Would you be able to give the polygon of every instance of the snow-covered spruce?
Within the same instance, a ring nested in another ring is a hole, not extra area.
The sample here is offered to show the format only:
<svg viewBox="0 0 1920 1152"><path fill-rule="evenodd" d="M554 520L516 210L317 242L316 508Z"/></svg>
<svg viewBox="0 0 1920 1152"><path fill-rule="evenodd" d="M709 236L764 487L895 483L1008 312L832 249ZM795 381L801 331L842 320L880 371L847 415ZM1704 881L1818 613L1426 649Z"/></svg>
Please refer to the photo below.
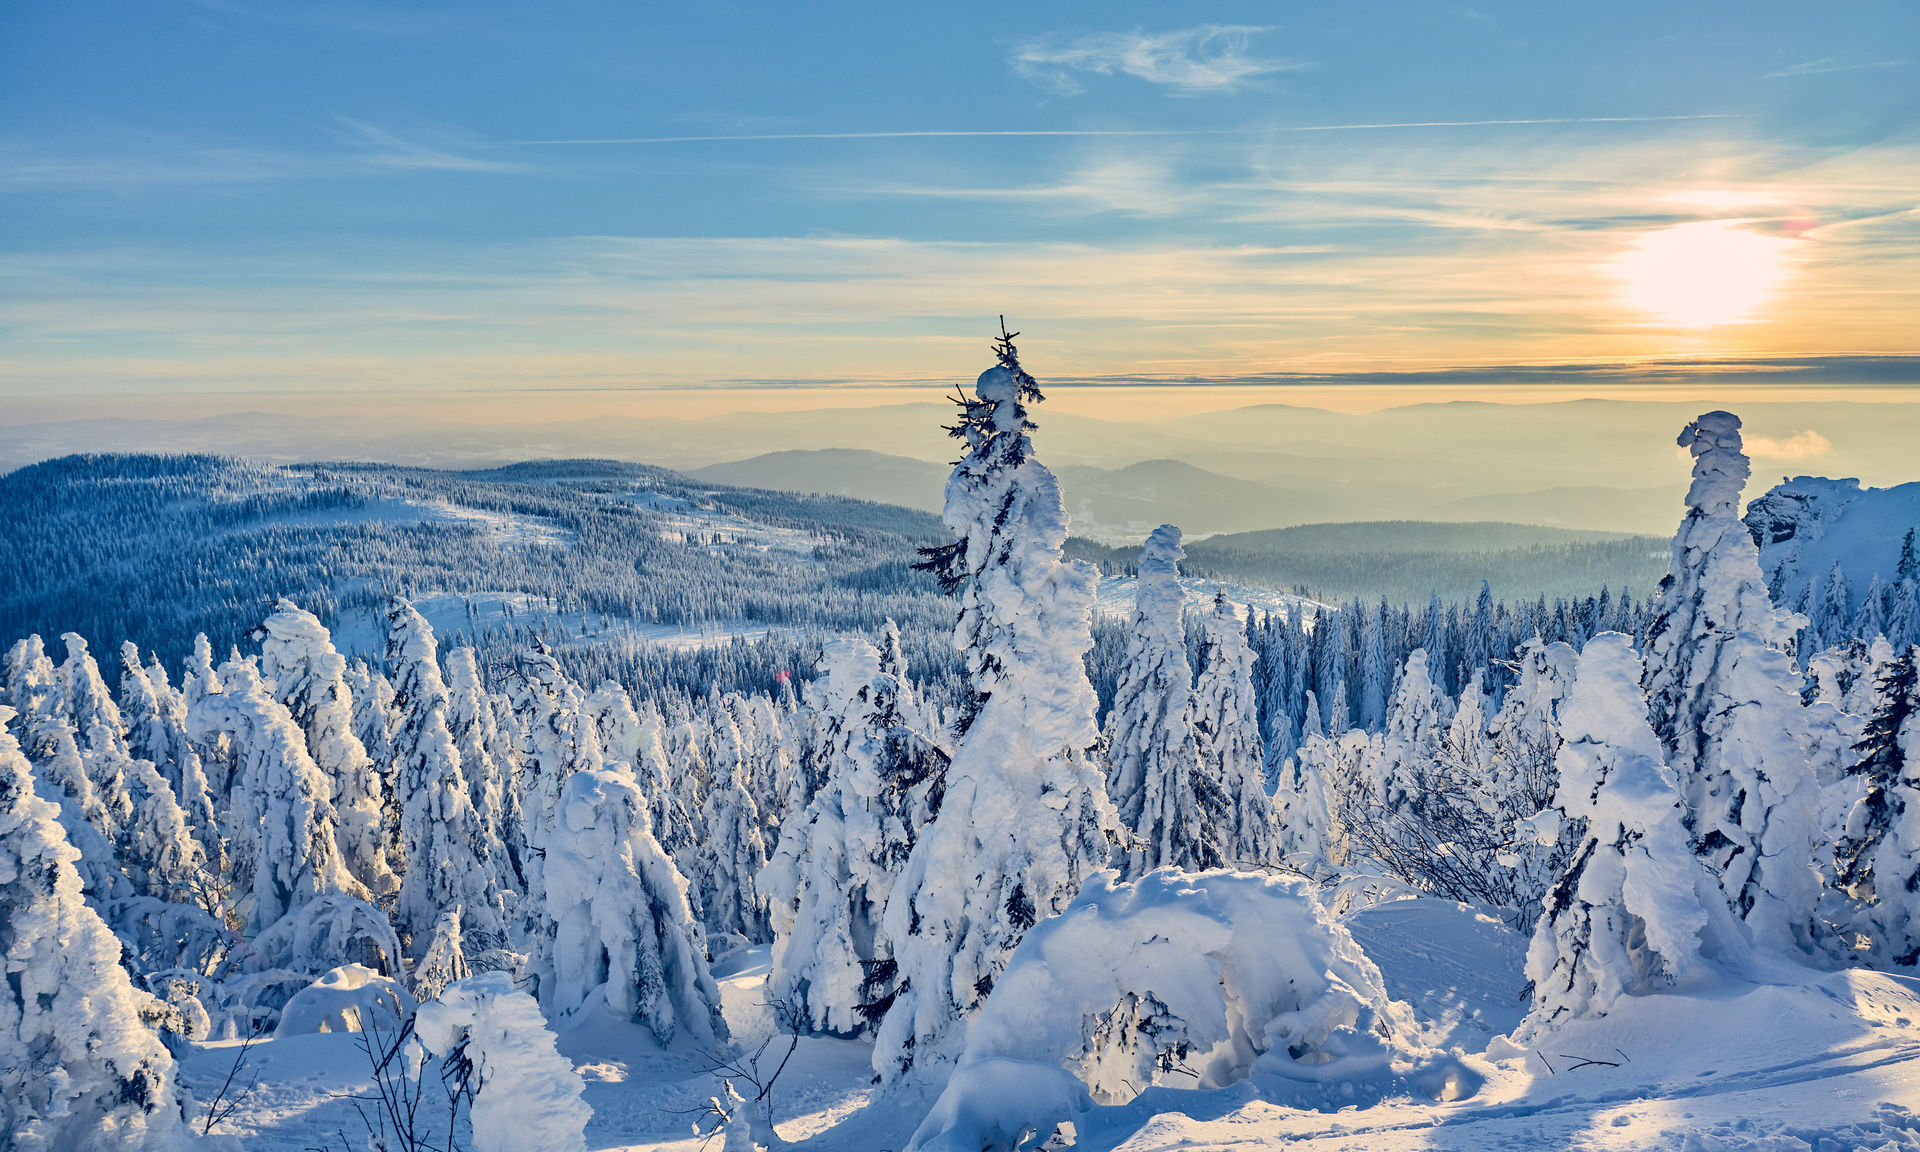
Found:
<svg viewBox="0 0 1920 1152"><path fill-rule="evenodd" d="M1584 827L1585 835L1567 871L1548 895L1527 955L1534 1007L1524 1031L1535 1035L1568 1020L1604 1015L1621 995L1687 979L1702 969L1705 951L1725 948L1732 920L1704 863L1693 855L1683 823L1684 804L1674 775L1663 763L1661 747L1647 720L1641 660L1629 636L1608 632L1594 636L1584 646L1569 694L1560 707L1562 742L1556 757L1561 777L1559 815Z"/></svg>
<svg viewBox="0 0 1920 1152"><path fill-rule="evenodd" d="M878 1032L875 1069L890 1079L917 1063L940 1064L958 1055L966 1024L992 990L1011 951L1031 925L1064 909L1087 876L1105 866L1117 820L1089 751L1097 742L1096 701L1082 657L1092 645L1089 618L1095 575L1090 565L1062 558L1068 523L1059 483L1032 455L1027 405L1042 398L1007 336L996 346L1000 363L982 374L953 431L968 449L947 482L944 521L956 540L930 554L927 564L961 602L955 637L966 664L970 693L939 814L918 839L888 901L884 925L895 946L901 987Z"/></svg>
<svg viewBox="0 0 1920 1152"><path fill-rule="evenodd" d="M470 1082L478 1086L470 1111L473 1152L585 1152L584 1130L593 1113L584 1100L584 1084L571 1062L562 1056L532 997L516 989L506 973L490 972L452 984L435 1003L422 1004L415 1015L415 1032L425 1047L439 1057L471 1064Z"/></svg>
<svg viewBox="0 0 1920 1152"><path fill-rule="evenodd" d="M1647 635L1645 680L1653 725L1685 796L1693 848L1718 874L1729 905L1751 926L1757 945L1790 955L1809 947L1817 887L1812 861L1813 821L1818 805L1808 761L1808 737L1799 692L1801 683L1786 652L1796 630L1796 619L1775 609L1761 575L1755 543L1739 516L1739 500L1751 468L1742 448L1739 419L1729 412L1708 412L1686 427L1678 441L1694 455L1692 484Z"/></svg>
<svg viewBox="0 0 1920 1152"><path fill-rule="evenodd" d="M1217 592L1204 626L1194 689L1194 725L1202 776L1213 783L1200 794L1216 798L1221 807L1206 814L1211 836L1219 842L1223 864L1236 867L1262 867L1275 863L1278 851L1271 803L1263 785L1264 756L1253 677L1254 656L1238 613L1222 592Z"/></svg>
<svg viewBox="0 0 1920 1152"><path fill-rule="evenodd" d="M950 1082L908 1147L917 1152L973 1152L1035 1147L1093 1103L1123 1104L1158 1083L1206 1090L1254 1075L1265 1099L1309 1108L1352 1099L1355 1085L1371 1084L1375 1092L1407 1088L1451 1099L1474 1089L1474 1077L1422 1048L1407 1007L1389 999L1378 970L1303 880L1219 871L1193 874L1162 869L1130 884L1095 876L1065 911L1028 932L972 1028Z"/></svg>
<svg viewBox="0 0 1920 1152"><path fill-rule="evenodd" d="M1909 647L1886 673L1875 710L1859 746L1860 756L1845 783L1855 796L1835 848L1834 875L1840 899L1830 913L1832 948L1846 961L1910 971L1920 960L1920 795L1920 649Z"/></svg>
<svg viewBox="0 0 1920 1152"><path fill-rule="evenodd" d="M780 915L768 987L770 999L791 1003L813 1029L849 1034L867 1029L890 1005L897 965L881 918L897 872L909 857L916 834L934 812L946 759L929 735L915 726L921 718L898 646L898 631L889 623L881 649L854 637L829 642L807 695L821 725L818 761L824 779L806 809L789 823L778 850L763 872L763 890Z"/></svg>
<svg viewBox="0 0 1920 1152"><path fill-rule="evenodd" d="M148 995L135 989L120 962L121 945L83 897L73 849L66 841L53 806L36 796L30 766L7 727L13 709L0 706L0 904L8 910L0 928L0 968L6 975L6 992L0 995L0 1125L8 1147L30 1152L99 1148L154 1149L175 1147L183 1128L175 1095L173 1058L142 1018L162 1010Z"/></svg>
<svg viewBox="0 0 1920 1152"><path fill-rule="evenodd" d="M413 957L423 956L442 912L454 907L462 908L462 934L470 956L503 949L507 940L492 841L473 810L458 750L447 727L448 692L438 664L436 640L429 624L404 598L394 597L387 607L389 663L395 671L396 704L400 721L393 740L399 764L397 801L402 805L401 838L404 866L396 912L397 926Z"/></svg>
<svg viewBox="0 0 1920 1152"><path fill-rule="evenodd" d="M305 734L309 754L330 783L337 843L344 863L360 883L376 895L392 893L399 884L387 857L382 811L386 806L386 783L353 730L353 699L346 680L347 665L318 618L283 598L259 629L262 675Z"/></svg>
<svg viewBox="0 0 1920 1152"><path fill-rule="evenodd" d="M542 1006L556 1022L570 1022L596 1007L647 1024L664 1043L682 1031L706 1045L725 1038L718 992L706 965L704 936L689 907L686 883L651 833L644 801L632 784L613 772L598 769L570 774L563 787L542 867L545 916L533 962Z"/></svg>
<svg viewBox="0 0 1920 1152"><path fill-rule="evenodd" d="M466 958L461 926L461 910L455 906L443 912L435 924L432 937L411 973L412 992L421 1002L437 999L449 984L468 978L471 974Z"/></svg>
<svg viewBox="0 0 1920 1152"><path fill-rule="evenodd" d="M510 737L502 731L500 703L487 692L480 674L476 653L471 647L461 647L448 654L446 672L448 695L447 725L458 752L480 838L487 851L486 866L493 879L492 886L501 898L516 901L523 889L518 855L520 812L518 793L508 776L511 762Z"/></svg>
<svg viewBox="0 0 1920 1152"><path fill-rule="evenodd" d="M771 938L768 909L757 888L758 877L768 858L760 812L748 784L750 772L743 756L735 724L724 707L714 713L716 759L713 765L713 784L702 810L702 837L695 849L693 882L702 919L711 932L737 934L757 943Z"/></svg>
<svg viewBox="0 0 1920 1152"><path fill-rule="evenodd" d="M1179 528L1163 524L1147 538L1137 564L1136 602L1126 660L1122 666L1107 727L1107 790L1123 826L1131 833L1124 872L1135 877L1162 866L1208 869L1225 863L1214 818L1229 805L1214 791L1219 781L1202 771L1193 714L1193 674L1188 658L1184 624L1185 594L1178 581L1177 564L1184 556Z"/></svg>

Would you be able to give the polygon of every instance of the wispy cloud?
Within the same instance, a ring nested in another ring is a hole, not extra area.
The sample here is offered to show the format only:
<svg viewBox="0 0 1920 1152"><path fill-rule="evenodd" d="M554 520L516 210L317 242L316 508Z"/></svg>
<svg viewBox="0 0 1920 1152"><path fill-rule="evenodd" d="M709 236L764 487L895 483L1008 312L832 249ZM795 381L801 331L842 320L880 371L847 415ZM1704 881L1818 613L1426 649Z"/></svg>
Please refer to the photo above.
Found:
<svg viewBox="0 0 1920 1152"><path fill-rule="evenodd" d="M1767 78L1786 78L1854 71L1883 69L1907 66L1911 62L1905 59L1892 59L1872 62L1854 63L1844 63L1835 58L1823 58L1799 63L1778 71L1765 74Z"/></svg>
<svg viewBox="0 0 1920 1152"><path fill-rule="evenodd" d="M1252 37L1269 29L1254 26L1207 24L1185 29L1154 33L1140 31L1095 33L1068 40L1050 39L1021 41L1014 46L1011 63L1019 74L1058 93L1072 94L1082 90L1075 73L1104 75L1125 74L1187 94L1232 90L1262 76L1309 66L1298 61L1253 55L1248 51Z"/></svg>
<svg viewBox="0 0 1920 1152"><path fill-rule="evenodd" d="M1345 122L1298 125L1259 125L1206 129L915 129L868 131L836 131L606 137L561 137L493 141L496 145L513 147L550 146L656 145L707 143L822 141L873 141L954 138L1148 138L1221 137L1407 130L1570 125L1642 124L1743 119L1744 113L1691 113L1653 116L1548 117L1453 120Z"/></svg>
<svg viewBox="0 0 1920 1152"><path fill-rule="evenodd" d="M335 116L340 129L334 134L353 147L355 158L361 162L383 167L476 172L501 172L519 170L523 165L465 155L402 138L389 130L343 116Z"/></svg>

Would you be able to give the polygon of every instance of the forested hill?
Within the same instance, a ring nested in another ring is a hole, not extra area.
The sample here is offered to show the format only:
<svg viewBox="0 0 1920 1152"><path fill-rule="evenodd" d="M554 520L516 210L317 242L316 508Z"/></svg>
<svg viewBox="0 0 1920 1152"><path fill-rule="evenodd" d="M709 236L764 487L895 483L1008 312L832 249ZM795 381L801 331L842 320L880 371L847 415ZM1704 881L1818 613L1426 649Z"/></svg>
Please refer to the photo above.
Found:
<svg viewBox="0 0 1920 1152"><path fill-rule="evenodd" d="M129 640L171 662L183 657L197 632L206 632L219 652L243 640L283 595L310 609L335 631L343 650L379 654L374 610L391 593L407 594L447 637L470 635L482 648L522 644L536 634L562 650L580 675L639 674L647 663L678 663L711 682L726 661L748 659L728 637L761 637L748 680L771 675L783 661L802 674L798 653L807 630L874 630L890 615L912 637L944 637L952 612L929 579L909 567L919 547L939 541L942 526L927 513L850 499L719 487L655 467L605 461L547 461L467 473L378 465L273 465L205 455L86 455L47 461L0 476L0 635L80 633L105 646ZM945 643L927 655L929 675L951 659Z"/></svg>

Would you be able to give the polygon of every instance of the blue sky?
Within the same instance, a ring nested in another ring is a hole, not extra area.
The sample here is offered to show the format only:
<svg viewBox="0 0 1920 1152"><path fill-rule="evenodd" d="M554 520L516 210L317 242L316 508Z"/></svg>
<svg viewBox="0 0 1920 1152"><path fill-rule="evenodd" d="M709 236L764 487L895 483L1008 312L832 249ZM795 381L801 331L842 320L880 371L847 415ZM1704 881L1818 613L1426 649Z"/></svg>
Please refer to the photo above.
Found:
<svg viewBox="0 0 1920 1152"><path fill-rule="evenodd" d="M1920 10L1913 3L1804 3L1023 5L294 4L231 0L75 4L14 0L0 11L0 392L24 400L328 394L361 390L507 395L521 389L936 381L972 368L994 312L1012 313L1052 375L1208 377L1670 358L1910 354L1920 281ZM1708 294L1755 279L1725 259L1762 261L1768 287L1700 320L1622 287L1649 235L1671 234Z"/></svg>

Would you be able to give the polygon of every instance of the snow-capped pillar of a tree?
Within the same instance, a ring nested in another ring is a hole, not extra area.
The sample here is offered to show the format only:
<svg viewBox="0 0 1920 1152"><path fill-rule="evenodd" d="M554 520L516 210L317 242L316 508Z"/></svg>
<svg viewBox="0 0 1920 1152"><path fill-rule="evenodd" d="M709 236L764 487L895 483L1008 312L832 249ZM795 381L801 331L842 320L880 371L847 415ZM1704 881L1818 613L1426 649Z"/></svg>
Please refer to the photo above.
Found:
<svg viewBox="0 0 1920 1152"><path fill-rule="evenodd" d="M238 662L223 668L223 691L207 694L189 709L188 732L197 741L206 742L219 733L229 736L238 765L227 815L229 827L236 830L228 850L237 885L250 888L249 930L255 933L268 929L289 912L322 895L341 894L365 901L371 895L346 868L338 852L330 784L310 757L302 731L247 662Z"/></svg>
<svg viewBox="0 0 1920 1152"><path fill-rule="evenodd" d="M969 674L969 699L939 814L916 843L890 897L884 921L895 946L902 986L881 1027L874 1055L876 1070L891 1079L916 1062L948 1063L963 1043L966 1022L984 1001L1026 928L1066 907L1087 875L1105 866L1117 820L1089 751L1097 741L1095 696L1083 659L1091 646L1090 613L1096 575L1090 565L1062 557L1068 522L1058 479L1033 457L1027 406L1042 396L1019 362L1009 335L995 345L999 363L980 376L953 432L968 448L948 480L943 518L956 540L927 559L944 587L960 596L955 638Z"/></svg>
<svg viewBox="0 0 1920 1152"><path fill-rule="evenodd" d="M584 1131L593 1114L584 1100L584 1084L571 1061L562 1056L533 999L516 988L507 973L490 972L449 985L436 1002L421 1005L415 1018L415 1031L427 1049L444 1058L459 1049L473 1065L478 1090L472 1100L470 1117L474 1152L585 1152Z"/></svg>
<svg viewBox="0 0 1920 1152"><path fill-rule="evenodd" d="M65 840L54 806L36 796L29 764L7 728L13 709L0 706L0 905L8 910L0 925L0 969L6 976L0 998L0 1131L6 1132L6 1146L28 1152L91 1148L159 1149L175 1147L183 1126L175 1095L173 1058L143 1019L150 997L134 988L121 962L121 944L83 897L74 862L78 854Z"/></svg>
<svg viewBox="0 0 1920 1152"><path fill-rule="evenodd" d="M569 1021L595 1005L648 1025L664 1044L682 1030L702 1044L725 1040L719 995L706 964L704 934L692 915L685 881L649 830L645 802L633 785L615 772L597 769L571 773L563 786L541 870L545 887L544 919L533 963L543 1007L555 1021Z"/></svg>
<svg viewBox="0 0 1920 1152"><path fill-rule="evenodd" d="M400 785L397 800L402 805L401 842L404 864L396 913L397 927L416 958L424 953L441 913L456 906L462 909L462 934L473 952L502 948L506 943L490 837L474 813L459 754L445 721L450 697L438 663L436 639L428 622L404 598L396 597L388 604L388 661L395 671L396 704L401 719L394 739Z"/></svg>
<svg viewBox="0 0 1920 1152"><path fill-rule="evenodd" d="M1200 647L1194 698L1194 724L1202 774L1214 782L1209 792L1219 798L1223 806L1216 812L1207 813L1208 835L1219 843L1223 862L1230 867L1263 867L1276 862L1277 850L1272 805L1262 785L1263 749L1259 734L1258 704L1253 685L1254 654L1248 646L1238 612L1222 593L1216 593Z"/></svg>
<svg viewBox="0 0 1920 1152"><path fill-rule="evenodd" d="M1571 690L1560 708L1562 740L1556 759L1561 774L1560 809L1566 818L1584 823L1586 835L1569 868L1548 895L1529 949L1527 968L1535 1006L1523 1030L1538 1033L1570 1019L1600 1016L1623 994L1690 977L1714 947L1716 920L1731 925L1714 880L1692 851L1682 818L1685 806L1675 776L1663 762L1663 751L1647 720L1641 661L1628 636L1606 631L1588 641L1580 657Z"/></svg>
<svg viewBox="0 0 1920 1152"><path fill-rule="evenodd" d="M1184 556L1179 528L1163 524L1147 538L1137 565L1136 603L1125 661L1121 667L1108 722L1107 792L1123 825L1132 832L1125 873L1135 877L1162 866L1208 869L1223 864L1217 829L1209 829L1204 801L1220 802L1209 790L1216 781L1202 777L1193 711L1193 674L1188 657L1184 623L1185 594L1178 582L1177 565Z"/></svg>
<svg viewBox="0 0 1920 1152"><path fill-rule="evenodd" d="M1799 619L1775 609L1761 574L1755 543L1738 514L1741 492L1750 471L1736 415L1711 411L1687 426L1678 441L1694 455L1692 484L1648 631L1645 678L1652 723L1687 800L1693 849L1715 869L1730 905L1752 927L1759 946L1794 953L1809 946L1817 884L1811 857L1817 804L1798 674L1787 656Z"/></svg>
<svg viewBox="0 0 1920 1152"><path fill-rule="evenodd" d="M346 660L332 645L330 634L316 617L283 597L259 629L262 676L304 732L309 753L330 784L338 847L345 865L368 890L380 895L393 892L399 883L388 860L383 822L385 782L353 730L353 699L346 680Z"/></svg>

